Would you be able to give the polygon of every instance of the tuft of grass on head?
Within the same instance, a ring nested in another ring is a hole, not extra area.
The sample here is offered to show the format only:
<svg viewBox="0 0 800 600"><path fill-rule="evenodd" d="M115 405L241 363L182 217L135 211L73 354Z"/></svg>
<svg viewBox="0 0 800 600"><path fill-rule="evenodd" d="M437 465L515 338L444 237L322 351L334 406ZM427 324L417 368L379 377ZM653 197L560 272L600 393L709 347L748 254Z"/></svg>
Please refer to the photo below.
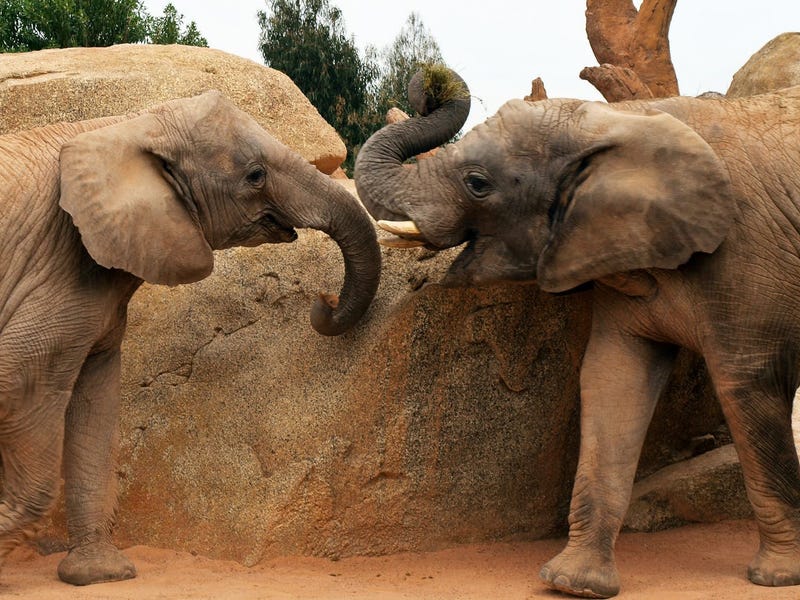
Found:
<svg viewBox="0 0 800 600"><path fill-rule="evenodd" d="M469 95L462 82L454 76L452 71L447 67L441 64L422 64L423 76L423 89L426 95L434 100L436 105L440 106L452 100L461 99L465 99Z"/></svg>

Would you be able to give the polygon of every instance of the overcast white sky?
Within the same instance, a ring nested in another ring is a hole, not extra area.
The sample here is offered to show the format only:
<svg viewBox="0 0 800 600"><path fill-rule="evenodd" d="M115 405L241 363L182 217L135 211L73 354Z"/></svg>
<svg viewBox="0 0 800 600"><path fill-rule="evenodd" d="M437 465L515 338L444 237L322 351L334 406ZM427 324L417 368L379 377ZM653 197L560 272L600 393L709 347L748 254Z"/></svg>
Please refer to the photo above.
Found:
<svg viewBox="0 0 800 600"><path fill-rule="evenodd" d="M583 67L597 64L585 35L585 0L329 0L341 9L347 30L361 49L370 44L380 48L392 43L411 12L416 12L439 45L446 62L464 77L474 97L467 129L491 116L506 100L528 94L532 78L542 77L549 96L602 99L590 84L579 79L578 74ZM670 31L671 51L682 95L694 95L707 91L725 92L735 71L756 51L772 38L785 31L800 31L800 0L678 0ZM194 20L211 47L264 63L258 48L259 29L256 16L257 10L266 10L266 0L171 0L187 22ZM144 0L149 13L160 16L168 0Z"/></svg>

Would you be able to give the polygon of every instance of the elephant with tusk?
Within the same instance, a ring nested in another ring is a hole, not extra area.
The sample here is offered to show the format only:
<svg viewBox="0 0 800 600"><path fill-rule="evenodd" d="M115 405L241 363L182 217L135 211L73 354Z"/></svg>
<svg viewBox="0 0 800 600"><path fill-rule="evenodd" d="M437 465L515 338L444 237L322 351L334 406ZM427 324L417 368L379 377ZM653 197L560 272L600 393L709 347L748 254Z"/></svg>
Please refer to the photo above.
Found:
<svg viewBox="0 0 800 600"><path fill-rule="evenodd" d="M344 255L345 274L340 296L320 295L310 314L313 327L324 335L339 335L353 326L364 314L376 293L380 272L380 254L372 222L353 196L273 137L216 91L172 101L134 115L55 125L0 137L0 452L5 476L0 501L0 559L35 529L56 498L63 462L69 551L57 570L62 580L79 585L134 577L135 567L109 541L115 509L114 468L120 388L120 346L125 332L127 303L142 282L171 285L197 281L212 273L214 249L295 241L295 228L313 228L331 235Z"/></svg>
<svg viewBox="0 0 800 600"><path fill-rule="evenodd" d="M461 93L437 94L434 69L412 78L408 96L421 115L386 127L372 136L358 154L355 177L360 199L383 228L398 237L391 244L443 249L465 244L443 281L450 285L479 285L499 281L536 281L544 291L561 292L592 285L593 323L581 370L581 432L579 465L574 484L567 547L540 570L546 586L584 597L611 597L620 589L613 548L629 501L638 458L653 411L681 346L703 355L737 448L760 533L761 545L746 574L753 583L770 586L800 585L800 469L791 431L792 402L800 381L800 87L745 99L698 99L685 97L609 104L576 100L509 101L494 116L436 154L414 165L403 165L406 159L448 141L462 126L469 111L469 94L460 77L451 71L449 79L462 85Z"/></svg>

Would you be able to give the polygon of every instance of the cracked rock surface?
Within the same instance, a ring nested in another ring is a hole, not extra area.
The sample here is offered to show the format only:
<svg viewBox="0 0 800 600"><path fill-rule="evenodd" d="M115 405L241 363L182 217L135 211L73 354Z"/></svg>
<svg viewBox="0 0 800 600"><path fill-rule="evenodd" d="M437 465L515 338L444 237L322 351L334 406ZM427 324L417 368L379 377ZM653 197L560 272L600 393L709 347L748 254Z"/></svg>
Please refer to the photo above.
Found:
<svg viewBox="0 0 800 600"><path fill-rule="evenodd" d="M589 292L560 297L541 293L535 285L498 286L484 289L446 289L436 284L454 257L452 251L432 256L427 251L384 249L384 271L378 295L364 322L338 339L320 336L309 326L308 313L316 293L338 290L343 273L340 251L332 240L317 231L301 231L297 243L219 251L214 273L202 282L172 288L146 285L132 298L123 361L118 542L186 550L251 565L267 557L303 554L333 558L441 548L460 543L537 538L564 532L578 445L578 368L590 323ZM644 473L680 458L689 439L719 426L716 404L707 393L704 376L691 357L685 357L657 416L641 464ZM60 510L44 535L52 548L64 537Z"/></svg>
<svg viewBox="0 0 800 600"><path fill-rule="evenodd" d="M541 293L534 284L448 290L436 284L457 253L383 249L383 279L366 321L340 338L321 337L310 328L308 313L317 293L338 291L344 272L337 244L317 231L301 231L297 243L218 251L213 274L203 282L171 288L145 285L133 296L123 353L122 410L120 426L118 544L145 544L253 564L266 557L303 554L333 558L442 548L456 543L537 538L564 532L578 445L578 370L589 329L591 291L561 297ZM167 46L122 46L105 49L74 49L0 56L0 132L39 125L50 120L85 118L128 111L172 97L216 86L259 119L263 125L326 172L342 160L324 148L330 130L294 86L282 87L285 77L259 65L215 51ZM722 418L697 360L685 354L659 407L642 456L641 476L685 457L692 440L718 430ZM65 544L61 504L40 539L40 547L57 550Z"/></svg>

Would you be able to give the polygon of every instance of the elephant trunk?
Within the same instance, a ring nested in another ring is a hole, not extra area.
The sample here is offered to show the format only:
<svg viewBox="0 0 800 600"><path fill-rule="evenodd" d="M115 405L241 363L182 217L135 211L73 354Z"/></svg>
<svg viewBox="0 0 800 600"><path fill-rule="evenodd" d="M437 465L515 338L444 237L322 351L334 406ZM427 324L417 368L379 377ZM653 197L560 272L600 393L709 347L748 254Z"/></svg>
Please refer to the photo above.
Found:
<svg viewBox="0 0 800 600"><path fill-rule="evenodd" d="M375 295L380 277L381 257L373 223L356 199L340 185L316 171L311 165L303 162L290 169L296 189L306 190L293 209L287 206L286 216L292 221L291 226L301 228L311 228L324 232L336 242L343 254L345 269L344 281L339 296L328 294L320 294L311 310L311 323L315 330L321 334L331 336L342 334L353 326L363 316ZM322 190L319 184L321 179L325 182Z"/></svg>
<svg viewBox="0 0 800 600"><path fill-rule="evenodd" d="M409 212L407 208L414 198L425 198L426 190L417 167L402 165L407 159L446 143L460 130L467 118L470 108L469 90L461 77L446 67L429 67L416 73L409 83L409 100L420 115L386 126L371 136L359 151L355 167L355 180L360 200L376 220L401 221L407 219Z"/></svg>

